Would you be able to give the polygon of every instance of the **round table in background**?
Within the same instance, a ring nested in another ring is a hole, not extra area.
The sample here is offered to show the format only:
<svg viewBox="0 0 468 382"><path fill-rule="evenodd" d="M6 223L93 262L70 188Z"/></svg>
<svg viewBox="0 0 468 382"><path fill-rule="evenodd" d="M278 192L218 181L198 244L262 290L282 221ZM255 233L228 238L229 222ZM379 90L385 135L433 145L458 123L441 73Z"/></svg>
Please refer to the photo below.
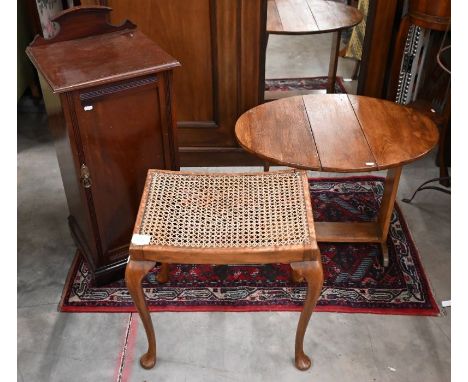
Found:
<svg viewBox="0 0 468 382"><path fill-rule="evenodd" d="M377 221L361 223L339 222L315 222L318 242L373 242L381 244L383 253L384 265L388 265L388 250L386 242L399 181L403 165L414 161L428 153L438 142L438 130L433 121L423 114L410 108L388 101L369 97L341 94L314 94L285 98L260 105L244 113L236 123L235 132L240 145L246 150L270 163L316 171L347 173L388 170L384 188L384 192Z"/></svg>
<svg viewBox="0 0 468 382"><path fill-rule="evenodd" d="M353 7L331 1L319 0L268 0L267 17L267 42L269 34L292 35L321 34L319 33L334 33L330 57L328 77L327 93L333 93L336 80L336 76L341 36L343 30L359 24L363 18L362 12Z"/></svg>

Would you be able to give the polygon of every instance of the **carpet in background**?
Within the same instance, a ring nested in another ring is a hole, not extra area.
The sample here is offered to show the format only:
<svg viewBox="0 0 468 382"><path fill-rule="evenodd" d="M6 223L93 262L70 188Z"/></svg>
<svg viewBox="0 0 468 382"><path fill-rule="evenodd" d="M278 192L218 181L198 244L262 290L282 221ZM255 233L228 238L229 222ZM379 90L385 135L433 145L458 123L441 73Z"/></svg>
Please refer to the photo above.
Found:
<svg viewBox="0 0 468 382"><path fill-rule="evenodd" d="M324 76L324 77L301 78L285 79L265 79L265 91L296 91L319 90L327 90L328 77ZM335 93L346 93L341 77L337 77L335 84Z"/></svg>

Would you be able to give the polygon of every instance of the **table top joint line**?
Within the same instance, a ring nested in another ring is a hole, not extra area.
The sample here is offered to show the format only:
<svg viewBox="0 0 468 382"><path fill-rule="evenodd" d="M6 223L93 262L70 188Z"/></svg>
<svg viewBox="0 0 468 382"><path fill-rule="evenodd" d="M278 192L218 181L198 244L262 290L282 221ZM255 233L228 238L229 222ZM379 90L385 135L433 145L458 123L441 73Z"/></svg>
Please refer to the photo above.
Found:
<svg viewBox="0 0 468 382"><path fill-rule="evenodd" d="M274 7L275 10L277 15L278 15L278 18L281 24L281 28L283 32L284 30L284 26L282 18L277 6L276 0L273 1L275 6Z"/></svg>
<svg viewBox="0 0 468 382"><path fill-rule="evenodd" d="M319 161L320 169L319 171L323 171L323 167L321 161L320 155L318 151L317 144L312 127L310 121L309 113L308 113L306 105L305 106L304 96L301 96L302 102L304 109L304 111L307 117L307 122L309 127L309 131L311 134L313 139L315 150L316 154L317 152L317 157Z"/></svg>
<svg viewBox="0 0 468 382"><path fill-rule="evenodd" d="M319 31L321 30L317 21L311 8L309 1L305 0L307 1L305 1L310 12L312 16L317 27L318 32Z"/></svg>
<svg viewBox="0 0 468 382"><path fill-rule="evenodd" d="M349 94L346 94L348 101L350 104L354 114L362 132L373 158L378 170L380 170L380 165L377 161L375 154L369 142L366 134L364 129L363 128L360 120L353 105L353 104L349 98Z"/></svg>

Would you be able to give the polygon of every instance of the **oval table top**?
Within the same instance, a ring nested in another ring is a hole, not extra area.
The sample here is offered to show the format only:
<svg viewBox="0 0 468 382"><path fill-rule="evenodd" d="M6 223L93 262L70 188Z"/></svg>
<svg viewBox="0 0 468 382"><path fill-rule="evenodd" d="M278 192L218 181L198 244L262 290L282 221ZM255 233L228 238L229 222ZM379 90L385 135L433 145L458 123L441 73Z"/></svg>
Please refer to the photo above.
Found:
<svg viewBox="0 0 468 382"><path fill-rule="evenodd" d="M337 172L359 172L381 170L400 166L418 159L430 151L438 141L438 130L435 124L430 118L415 110L389 101L368 97L343 94L311 94L280 99L260 105L244 113L236 123L235 132L240 145L247 151L272 163L293 167L318 171Z"/></svg>
<svg viewBox="0 0 468 382"><path fill-rule="evenodd" d="M311 34L331 32L349 28L358 24L362 21L363 17L362 13L354 7L349 6L331 1L319 0L268 0L267 17L267 32L273 34Z"/></svg>

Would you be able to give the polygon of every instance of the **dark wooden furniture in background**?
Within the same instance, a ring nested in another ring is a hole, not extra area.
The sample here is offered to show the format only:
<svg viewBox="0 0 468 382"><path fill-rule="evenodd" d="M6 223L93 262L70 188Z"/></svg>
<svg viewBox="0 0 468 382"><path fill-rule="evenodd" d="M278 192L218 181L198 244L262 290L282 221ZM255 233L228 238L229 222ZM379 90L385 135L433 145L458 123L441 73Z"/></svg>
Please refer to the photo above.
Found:
<svg viewBox="0 0 468 382"><path fill-rule="evenodd" d="M320 252L316 241L308 181L306 171L289 170L265 173L225 174L209 174L150 170L143 193L130 248L130 257L125 276L126 282L144 325L148 341L148 350L140 359L140 364L146 369L152 368L156 362L156 343L154 330L141 285L142 278L154 267L155 262L186 264L263 264L280 263L289 264L298 278L304 278L308 285L304 306L297 326L295 346L295 364L298 369L305 370L311 366L311 359L304 353L303 342L308 323L321 291L323 283L323 273ZM167 279L167 270L161 279Z"/></svg>
<svg viewBox="0 0 468 382"><path fill-rule="evenodd" d="M394 37L400 15L399 13L402 0L370 0L368 13L366 23L366 27L361 64L358 80L357 94L372 97L381 98L385 98L390 68L390 64L392 59Z"/></svg>
<svg viewBox="0 0 468 382"><path fill-rule="evenodd" d="M266 0L140 0L136 2L125 0L82 0L81 4L99 3L109 5L114 10L110 16L113 23L119 23L128 18L137 24L140 30L180 62L183 66L174 73L174 100L177 113L177 121L180 150L180 166L198 166L260 164L258 160L244 152L238 145L234 133L234 126L237 119L243 112L262 102L264 89L264 43L266 32Z"/></svg>
<svg viewBox="0 0 468 382"><path fill-rule="evenodd" d="M398 85L398 76L403 54L403 50L408 29L411 24L440 31L445 31L447 25L450 21L450 0L431 1L427 0L370 0L361 66L358 81L357 94L374 97L395 100L395 96ZM407 14L405 4L408 4Z"/></svg>
<svg viewBox="0 0 468 382"><path fill-rule="evenodd" d="M172 70L180 64L165 52L128 21L117 27L107 23L110 8L102 7L86 8L73 8L58 15L54 20L60 24L60 33L50 40L37 36L27 49L27 53L39 73L51 131L55 142L58 160L70 213L69 223L72 234L80 252L86 257L91 272L99 284L122 278L127 259L132 230L148 168L178 169L177 149L172 101Z"/></svg>
<svg viewBox="0 0 468 382"><path fill-rule="evenodd" d="M267 31L267 42L269 34L290 35L302 35L328 33L333 33L333 39L331 49L329 65L327 93L333 93L335 85L339 51L342 31L358 24L362 21L363 17L362 13L354 7L330 1L318 0L268 0Z"/></svg>
<svg viewBox="0 0 468 382"><path fill-rule="evenodd" d="M113 23L118 23L127 18L136 22L141 30L166 51L182 63L182 68L174 73L175 100L177 113L181 166L258 165L262 163L239 147L234 137L234 125L236 120L244 111L263 102L264 93L265 53L267 29L267 0L141 0L137 3L125 0L81 0L82 5L95 4L110 5L113 9L111 17ZM401 15L402 0L370 0L368 17L358 84L358 94L381 98L385 98L394 41Z"/></svg>
<svg viewBox="0 0 468 382"><path fill-rule="evenodd" d="M450 187L448 168L450 147L450 120L451 113L450 84L450 50L446 50L450 45L451 0L432 1L422 0L414 0L409 2L408 11L399 24L398 34L395 43L387 93L387 98L406 105L424 113L434 121L441 131L437 164L440 168L440 183L445 186Z"/></svg>
<svg viewBox="0 0 468 382"><path fill-rule="evenodd" d="M404 16L399 24L398 33L393 49L391 69L387 94L387 99L394 100L396 99L399 83L399 79L402 66L402 62L405 52L405 47L409 30L412 25L429 30L442 32L442 34L450 29L451 11L451 0L430 1L426 0L413 0L409 2L408 13ZM425 62L429 61L436 65L436 55L440 47L441 37L435 42L436 48L426 57ZM403 64L403 66L409 66L412 64L408 62Z"/></svg>
<svg viewBox="0 0 468 382"><path fill-rule="evenodd" d="M428 153L437 142L438 136L437 128L430 118L415 110L384 100L362 96L329 94L319 94L285 98L255 107L241 116L236 125L236 134L242 147L254 154L271 163L310 170L342 173L371 171L388 169L380 211L376 222L357 223L315 222L317 241L322 242L372 242L381 244L384 264L388 265L388 249L386 243L392 213L402 167Z"/></svg>

